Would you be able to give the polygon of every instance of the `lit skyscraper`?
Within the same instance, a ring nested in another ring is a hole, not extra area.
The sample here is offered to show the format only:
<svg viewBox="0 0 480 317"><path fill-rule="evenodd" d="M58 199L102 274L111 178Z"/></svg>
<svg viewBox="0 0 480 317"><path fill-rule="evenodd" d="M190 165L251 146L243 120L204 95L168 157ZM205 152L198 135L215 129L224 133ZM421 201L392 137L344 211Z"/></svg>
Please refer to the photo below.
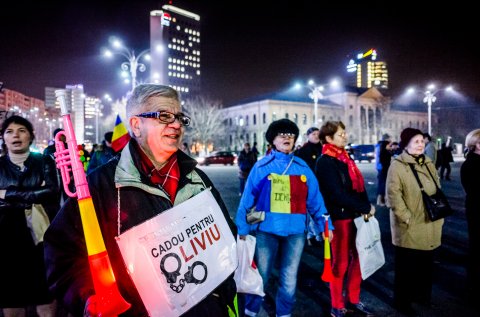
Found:
<svg viewBox="0 0 480 317"><path fill-rule="evenodd" d="M84 143L85 137L85 99L84 88L82 84L75 85L66 85L67 101L69 109L73 123L75 135L77 140L77 143L80 144Z"/></svg>
<svg viewBox="0 0 480 317"><path fill-rule="evenodd" d="M164 5L161 10L150 11L150 18L151 82L169 85L181 92L183 99L189 98L199 94L201 85L200 26L200 16L191 12L176 7L171 5Z"/></svg>
<svg viewBox="0 0 480 317"><path fill-rule="evenodd" d="M364 88L369 88L373 87L388 89L388 71L386 62L377 60L377 51L373 48L364 53L360 53L354 58L350 59L346 68L348 75L348 84L355 87Z"/></svg>

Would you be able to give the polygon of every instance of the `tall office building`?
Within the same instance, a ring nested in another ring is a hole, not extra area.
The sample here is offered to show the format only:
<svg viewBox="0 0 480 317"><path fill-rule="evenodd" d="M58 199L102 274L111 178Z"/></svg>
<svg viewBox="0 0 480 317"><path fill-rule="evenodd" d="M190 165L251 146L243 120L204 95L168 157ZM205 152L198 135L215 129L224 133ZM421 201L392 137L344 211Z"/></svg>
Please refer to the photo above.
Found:
<svg viewBox="0 0 480 317"><path fill-rule="evenodd" d="M388 71L386 62L377 60L378 54L376 50L372 48L366 52L357 54L356 56L350 59L346 68L348 76L348 84L355 87L364 88L369 88L373 87L388 89Z"/></svg>
<svg viewBox="0 0 480 317"><path fill-rule="evenodd" d="M164 5L161 10L155 10L150 12L150 33L151 67L151 81L157 83L169 85L181 92L183 99L191 98L199 94L201 87L200 20L200 16L191 12L176 7L171 5Z"/></svg>
<svg viewBox="0 0 480 317"><path fill-rule="evenodd" d="M77 143L80 144L84 143L85 139L85 99L84 88L82 84L75 85L66 85L67 98L66 98L69 109L66 109L70 112Z"/></svg>

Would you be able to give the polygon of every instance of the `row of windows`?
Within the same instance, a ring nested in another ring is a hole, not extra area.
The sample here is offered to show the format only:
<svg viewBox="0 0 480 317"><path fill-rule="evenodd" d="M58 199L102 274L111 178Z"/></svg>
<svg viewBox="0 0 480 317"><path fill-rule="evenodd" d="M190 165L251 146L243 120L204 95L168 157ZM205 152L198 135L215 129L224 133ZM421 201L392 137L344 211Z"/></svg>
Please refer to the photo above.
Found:
<svg viewBox="0 0 480 317"><path fill-rule="evenodd" d="M249 115L244 116L246 117L241 116L233 118L227 118L228 122L225 122L226 125L233 126L235 120L235 125L240 126L246 126L250 125L250 119ZM284 118L289 119L299 125L299 115L296 113L293 114L293 118L290 119L289 113L285 113ZM305 125L309 124L308 121L308 116L302 113L301 124ZM262 124L267 124L267 114L263 112L262 117ZM255 125L257 124L257 116L255 113L252 117L252 124ZM272 122L280 119L275 112L272 115ZM327 119L325 115L323 115L320 122L325 122ZM334 120L331 115L328 120ZM314 124L313 119L314 121L313 115L311 124Z"/></svg>
<svg viewBox="0 0 480 317"><path fill-rule="evenodd" d="M174 72L168 72L168 76L171 77L175 77L185 79L193 79L193 76L186 74ZM200 75L199 71L197 71L197 75Z"/></svg>
<svg viewBox="0 0 480 317"><path fill-rule="evenodd" d="M184 72L185 72L185 67L174 65L170 65L169 63L168 68L171 69L179 71ZM188 62L186 62L185 65L194 68L200 68L200 64Z"/></svg>
<svg viewBox="0 0 480 317"><path fill-rule="evenodd" d="M198 31L187 28L185 28L185 33L194 35L195 36L200 36L200 32ZM179 26L177 26L177 30L180 30Z"/></svg>
<svg viewBox="0 0 480 317"><path fill-rule="evenodd" d="M257 134L255 133L250 134L248 133L244 133L246 134L241 134L239 137L242 143L248 142L249 143L253 144L253 142L258 142L257 139ZM229 135L229 144L231 148L234 144L235 135L234 137L234 135Z"/></svg>
<svg viewBox="0 0 480 317"><path fill-rule="evenodd" d="M179 51L188 53L190 49L182 47L179 45L178 46L174 44L172 45L173 44L168 44L168 48L170 49L177 50Z"/></svg>

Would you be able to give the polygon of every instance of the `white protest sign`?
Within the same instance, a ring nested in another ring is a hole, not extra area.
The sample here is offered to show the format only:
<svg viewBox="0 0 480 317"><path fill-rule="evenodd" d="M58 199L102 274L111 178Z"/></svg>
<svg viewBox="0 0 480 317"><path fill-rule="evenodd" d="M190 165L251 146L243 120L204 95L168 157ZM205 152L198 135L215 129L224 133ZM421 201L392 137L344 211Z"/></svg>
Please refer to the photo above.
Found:
<svg viewBox="0 0 480 317"><path fill-rule="evenodd" d="M148 311L150 316L179 316L194 306L203 299L229 276L234 272L238 264L235 239L218 204L212 194L210 190L206 190L192 198L121 234L117 239L118 244L128 271L134 282L144 304Z"/></svg>

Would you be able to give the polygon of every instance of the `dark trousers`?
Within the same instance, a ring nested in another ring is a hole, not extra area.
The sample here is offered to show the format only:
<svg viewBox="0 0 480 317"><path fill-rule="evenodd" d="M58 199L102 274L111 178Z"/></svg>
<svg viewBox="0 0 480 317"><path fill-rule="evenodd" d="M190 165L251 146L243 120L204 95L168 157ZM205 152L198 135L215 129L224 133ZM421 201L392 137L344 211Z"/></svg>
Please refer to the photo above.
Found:
<svg viewBox="0 0 480 317"><path fill-rule="evenodd" d="M245 186L246 182L246 178L239 178L239 193L242 194L243 194L243 193Z"/></svg>
<svg viewBox="0 0 480 317"><path fill-rule="evenodd" d="M377 178L378 182L377 191L377 195L385 196L386 189L386 185L387 171L389 170L382 170L384 169L377 171Z"/></svg>
<svg viewBox="0 0 480 317"><path fill-rule="evenodd" d="M450 179L451 168L450 163L445 163L447 164L442 164L440 168L440 175L441 179L444 179L444 174L447 180ZM446 174L445 172L446 170Z"/></svg>
<svg viewBox="0 0 480 317"><path fill-rule="evenodd" d="M414 302L429 304L431 299L434 251L417 250L399 247L395 247L395 265L394 292L394 300L396 305L401 306L407 306Z"/></svg>
<svg viewBox="0 0 480 317"><path fill-rule="evenodd" d="M466 207L466 215L469 235L468 236L469 247L467 267L467 284L469 296L477 301L480 294L479 286L480 284L480 261L477 260L479 249L480 251L480 230L478 230L478 226L480 219L480 208L470 207L471 208Z"/></svg>

